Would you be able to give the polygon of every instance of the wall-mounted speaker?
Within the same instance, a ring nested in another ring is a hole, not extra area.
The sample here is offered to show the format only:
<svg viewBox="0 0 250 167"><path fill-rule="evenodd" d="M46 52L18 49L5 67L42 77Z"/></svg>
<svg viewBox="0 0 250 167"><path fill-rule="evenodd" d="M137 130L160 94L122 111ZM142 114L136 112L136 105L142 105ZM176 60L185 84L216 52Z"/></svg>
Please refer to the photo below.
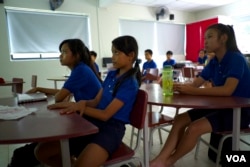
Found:
<svg viewBox="0 0 250 167"><path fill-rule="evenodd" d="M0 0L0 3L4 3L4 0Z"/></svg>
<svg viewBox="0 0 250 167"><path fill-rule="evenodd" d="M170 20L174 20L174 14L170 14L169 17Z"/></svg>

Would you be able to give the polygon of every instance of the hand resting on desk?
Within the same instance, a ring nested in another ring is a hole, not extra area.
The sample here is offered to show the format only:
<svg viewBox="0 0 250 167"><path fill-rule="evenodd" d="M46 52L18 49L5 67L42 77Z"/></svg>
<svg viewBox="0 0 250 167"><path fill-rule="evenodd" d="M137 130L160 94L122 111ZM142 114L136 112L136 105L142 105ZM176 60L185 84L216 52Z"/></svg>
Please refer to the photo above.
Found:
<svg viewBox="0 0 250 167"><path fill-rule="evenodd" d="M174 92L178 92L184 94L190 94L190 92L193 92L196 88L190 85L191 84L176 83L173 85L173 90Z"/></svg>
<svg viewBox="0 0 250 167"><path fill-rule="evenodd" d="M60 111L60 114L69 114L77 112L78 113L82 116L84 112L84 110L86 106L86 101L83 100L76 103L77 102L61 102L49 105L48 104L48 109L62 109L64 110Z"/></svg>

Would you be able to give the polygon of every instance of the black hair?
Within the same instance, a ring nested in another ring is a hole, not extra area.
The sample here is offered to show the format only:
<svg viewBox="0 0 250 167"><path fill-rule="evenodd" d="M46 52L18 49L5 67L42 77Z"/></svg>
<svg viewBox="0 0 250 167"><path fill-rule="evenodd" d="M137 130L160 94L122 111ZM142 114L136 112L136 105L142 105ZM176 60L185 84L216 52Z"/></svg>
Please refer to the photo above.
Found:
<svg viewBox="0 0 250 167"><path fill-rule="evenodd" d="M173 55L173 52L169 50L169 51L166 52L166 55Z"/></svg>
<svg viewBox="0 0 250 167"><path fill-rule="evenodd" d="M151 55L153 55L153 51L150 49L146 49L145 52L147 52Z"/></svg>
<svg viewBox="0 0 250 167"><path fill-rule="evenodd" d="M94 51L90 51L90 55L92 55L96 58L97 57L97 53Z"/></svg>
<svg viewBox="0 0 250 167"><path fill-rule="evenodd" d="M72 53L73 56L77 57L77 55L79 55L78 60L78 62L76 62L75 66L80 62L82 62L89 66L95 74L99 81L102 82L101 78L100 77L95 69L92 61L91 60L90 52L89 51L88 47L86 47L82 40L78 39L67 39L63 41L62 41L59 46L59 51L61 51L63 45L66 44L67 44Z"/></svg>
<svg viewBox="0 0 250 167"><path fill-rule="evenodd" d="M137 42L135 38L131 36L121 36L116 38L112 41L112 43L113 47L122 52L126 55L129 55L132 51L134 54L134 61L135 63L133 68L132 68L123 75L123 77L118 80L115 85L113 91L113 96L115 95L119 87L123 82L123 81L132 76L135 76L138 82L139 87L141 84L141 74L139 65L138 54L138 46Z"/></svg>
<svg viewBox="0 0 250 167"><path fill-rule="evenodd" d="M208 27L207 30L212 29L216 30L218 33L218 37L220 38L223 34L227 35L228 39L227 38L226 46L227 50L232 51L236 51L240 52L240 50L239 50L237 45L234 31L233 27L229 25L225 25L220 23L216 24L214 24Z"/></svg>
<svg viewBox="0 0 250 167"><path fill-rule="evenodd" d="M204 49L200 49L199 52L203 51L204 53L205 54L206 54L206 50Z"/></svg>

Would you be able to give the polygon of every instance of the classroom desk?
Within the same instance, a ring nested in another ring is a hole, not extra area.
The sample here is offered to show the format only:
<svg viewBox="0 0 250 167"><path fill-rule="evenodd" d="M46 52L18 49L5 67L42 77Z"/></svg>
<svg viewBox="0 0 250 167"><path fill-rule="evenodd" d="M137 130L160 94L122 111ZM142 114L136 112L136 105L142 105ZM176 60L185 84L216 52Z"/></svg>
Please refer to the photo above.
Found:
<svg viewBox="0 0 250 167"><path fill-rule="evenodd" d="M71 166L69 151L68 138L76 137L96 133L98 132L98 128L83 118L76 114L64 115L60 115L58 110L48 110L47 105L52 101L50 96L49 101L45 101L30 103L26 103L22 105L28 108L37 108L36 112L23 118L15 120L0 120L0 144L14 144L21 143L40 142L44 142L56 140L60 140L62 152L63 167L67 167ZM16 98L0 98L0 105L16 106L17 102Z"/></svg>
<svg viewBox="0 0 250 167"><path fill-rule="evenodd" d="M55 82L54 83L54 88L57 89L57 82L64 82L69 78L65 76L61 76L63 77L48 78L47 80Z"/></svg>
<svg viewBox="0 0 250 167"><path fill-rule="evenodd" d="M16 88L18 84L22 84L25 82L11 81L5 81L4 83L0 83L0 86L13 86L13 93L16 94L16 92L17 88Z"/></svg>
<svg viewBox="0 0 250 167"><path fill-rule="evenodd" d="M233 141L232 146L233 150L239 150L240 127L241 108L246 107L250 107L250 98L232 97L225 97L203 96L195 96L189 95L175 94L172 96L163 96L162 93L162 89L159 84L142 84L141 89L145 90L148 94L148 102L149 108L148 106L149 109L151 105L166 106L171 107L186 108L209 109L232 108L233 108L233 135L232 139ZM144 153L148 153L148 139L149 138L145 137ZM145 136L148 136L149 132L148 131L148 126L147 117L144 129ZM145 160L145 164L147 167L149 159L149 155L144 155Z"/></svg>

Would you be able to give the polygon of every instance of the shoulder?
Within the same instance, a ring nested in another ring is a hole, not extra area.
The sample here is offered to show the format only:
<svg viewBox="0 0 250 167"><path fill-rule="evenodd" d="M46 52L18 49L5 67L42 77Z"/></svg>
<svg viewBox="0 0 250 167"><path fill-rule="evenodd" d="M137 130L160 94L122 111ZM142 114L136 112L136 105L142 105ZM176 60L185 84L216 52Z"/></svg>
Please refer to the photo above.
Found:
<svg viewBox="0 0 250 167"><path fill-rule="evenodd" d="M80 63L78 64L74 67L72 71L84 70L90 68L84 63Z"/></svg>
<svg viewBox="0 0 250 167"><path fill-rule="evenodd" d="M143 63L143 66L147 65L149 63L147 61Z"/></svg>
<svg viewBox="0 0 250 167"><path fill-rule="evenodd" d="M121 83L119 90L118 88L118 92L121 92L117 94L119 95L117 96L121 95L119 96L124 96L125 93L127 97L128 96L132 96L130 95L134 96L137 92L139 88L139 85L137 80L135 76L132 76L124 80L122 84Z"/></svg>
<svg viewBox="0 0 250 167"><path fill-rule="evenodd" d="M117 72L117 70L112 70L108 72L106 79L109 78L114 78L116 76Z"/></svg>
<svg viewBox="0 0 250 167"><path fill-rule="evenodd" d="M226 60L227 60L233 63L241 61L246 61L246 60L242 53L238 52L236 52L228 51L225 56Z"/></svg>

